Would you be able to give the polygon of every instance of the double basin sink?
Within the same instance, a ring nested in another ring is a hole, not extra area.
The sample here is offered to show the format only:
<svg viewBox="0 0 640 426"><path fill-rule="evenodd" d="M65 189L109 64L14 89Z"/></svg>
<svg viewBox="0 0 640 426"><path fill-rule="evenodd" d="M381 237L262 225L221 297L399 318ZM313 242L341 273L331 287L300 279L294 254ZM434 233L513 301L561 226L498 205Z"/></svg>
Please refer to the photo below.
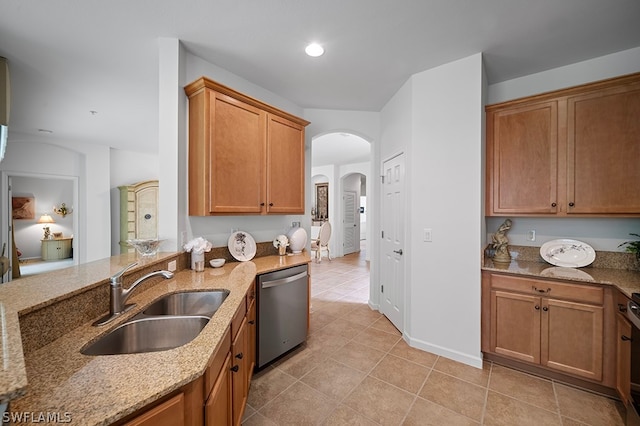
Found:
<svg viewBox="0 0 640 426"><path fill-rule="evenodd" d="M127 354L160 351L176 348L185 344L196 338L229 294L229 290L214 290L212 291L192 291L169 294L157 300L130 320L119 326L97 340L87 345L81 349L81 353L88 355L104 355Z"/></svg>

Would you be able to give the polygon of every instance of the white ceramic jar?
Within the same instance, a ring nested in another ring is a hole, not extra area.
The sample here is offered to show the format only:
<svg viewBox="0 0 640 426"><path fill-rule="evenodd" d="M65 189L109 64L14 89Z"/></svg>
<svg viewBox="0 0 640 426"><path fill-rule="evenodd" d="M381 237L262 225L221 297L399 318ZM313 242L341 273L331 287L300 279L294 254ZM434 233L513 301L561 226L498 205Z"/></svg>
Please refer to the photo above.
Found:
<svg viewBox="0 0 640 426"><path fill-rule="evenodd" d="M293 254L301 253L305 247L307 242L307 234L304 228L297 226L290 228L287 234L289 241L289 246Z"/></svg>

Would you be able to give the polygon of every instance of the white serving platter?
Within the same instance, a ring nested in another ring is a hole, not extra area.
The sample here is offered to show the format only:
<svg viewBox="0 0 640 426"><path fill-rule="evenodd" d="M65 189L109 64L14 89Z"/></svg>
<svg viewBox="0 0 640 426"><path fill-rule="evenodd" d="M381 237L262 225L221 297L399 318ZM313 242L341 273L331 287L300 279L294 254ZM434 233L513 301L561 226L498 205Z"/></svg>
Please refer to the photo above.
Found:
<svg viewBox="0 0 640 426"><path fill-rule="evenodd" d="M544 260L553 265L563 267L574 268L586 266L590 264L595 260L596 254L593 248L589 245L581 241L569 239L558 239L544 243L540 249L540 255Z"/></svg>

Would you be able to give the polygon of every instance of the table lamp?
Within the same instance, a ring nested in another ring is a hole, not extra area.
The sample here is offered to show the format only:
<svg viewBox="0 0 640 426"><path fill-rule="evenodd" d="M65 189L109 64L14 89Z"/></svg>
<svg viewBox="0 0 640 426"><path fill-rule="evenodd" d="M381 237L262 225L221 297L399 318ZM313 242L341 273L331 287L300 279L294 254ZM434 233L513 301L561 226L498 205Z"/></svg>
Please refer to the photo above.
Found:
<svg viewBox="0 0 640 426"><path fill-rule="evenodd" d="M50 224L55 222L49 214L43 214L36 223L42 224L46 224L43 228L44 232L44 239L51 239L51 235L49 225Z"/></svg>

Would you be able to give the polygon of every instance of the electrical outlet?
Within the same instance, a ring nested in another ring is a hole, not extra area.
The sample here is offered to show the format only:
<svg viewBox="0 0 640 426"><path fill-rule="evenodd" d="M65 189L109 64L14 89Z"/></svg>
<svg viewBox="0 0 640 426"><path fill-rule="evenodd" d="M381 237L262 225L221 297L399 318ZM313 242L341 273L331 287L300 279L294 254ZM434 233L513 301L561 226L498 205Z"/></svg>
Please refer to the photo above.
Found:
<svg viewBox="0 0 640 426"><path fill-rule="evenodd" d="M425 228L424 231L424 242L432 242L432 229L430 228Z"/></svg>
<svg viewBox="0 0 640 426"><path fill-rule="evenodd" d="M529 230L527 236L527 240L530 241L535 241L536 239L536 231L534 230Z"/></svg>
<svg viewBox="0 0 640 426"><path fill-rule="evenodd" d="M175 272L177 268L176 260L171 260L173 261L168 262L167 270L171 272Z"/></svg>

